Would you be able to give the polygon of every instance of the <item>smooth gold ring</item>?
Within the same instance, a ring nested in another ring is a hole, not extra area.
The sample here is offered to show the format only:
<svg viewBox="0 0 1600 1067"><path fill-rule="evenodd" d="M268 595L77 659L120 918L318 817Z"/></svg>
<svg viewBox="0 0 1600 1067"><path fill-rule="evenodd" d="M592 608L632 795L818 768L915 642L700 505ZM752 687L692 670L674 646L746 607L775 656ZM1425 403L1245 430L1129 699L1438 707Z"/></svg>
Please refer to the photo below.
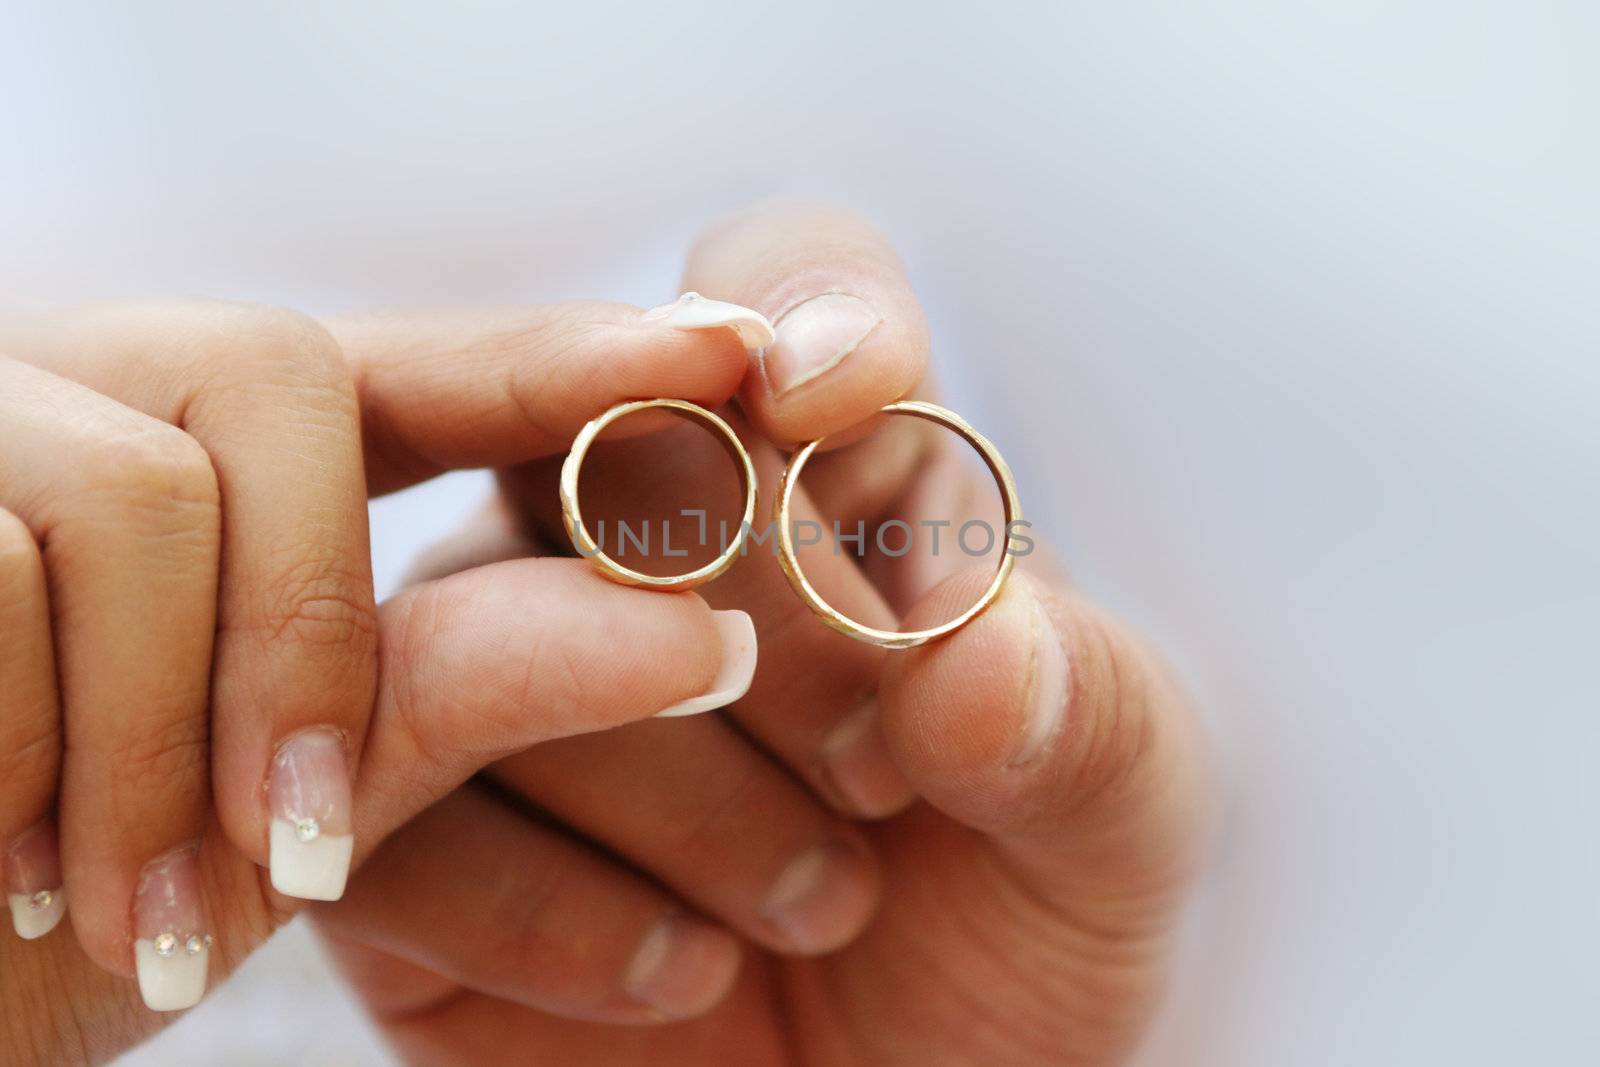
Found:
<svg viewBox="0 0 1600 1067"><path fill-rule="evenodd" d="M959 415L941 406L919 401L901 401L884 406L880 413L909 415L930 421L954 431L976 449L995 478L1002 493L1006 527L1002 559L993 580L977 601L957 616L937 626L922 630L905 632L881 630L861 624L833 608L817 592L801 570L796 553L790 516L791 498L804 465L825 438L814 439L791 456L780 481L775 512L781 566L795 592L828 626L854 639L887 648L900 649L918 646L957 630L975 618L998 598L1014 567L1014 557L1009 548L1011 527L1023 517L1013 474L997 448Z"/></svg>
<svg viewBox="0 0 1600 1067"><path fill-rule="evenodd" d="M625 585L671 591L688 589L710 581L725 572L738 559L754 518L757 502L757 481L751 457L730 425L711 411L687 401L663 398L620 403L587 423L577 435L562 467L559 489L565 527L575 548L608 579ZM595 439L609 424L636 412L658 408L674 412L711 430L732 458L740 478L745 501L737 537L715 560L693 571L679 575L653 576L624 566L605 553L593 539L583 521L579 501L579 479L582 462Z"/></svg>

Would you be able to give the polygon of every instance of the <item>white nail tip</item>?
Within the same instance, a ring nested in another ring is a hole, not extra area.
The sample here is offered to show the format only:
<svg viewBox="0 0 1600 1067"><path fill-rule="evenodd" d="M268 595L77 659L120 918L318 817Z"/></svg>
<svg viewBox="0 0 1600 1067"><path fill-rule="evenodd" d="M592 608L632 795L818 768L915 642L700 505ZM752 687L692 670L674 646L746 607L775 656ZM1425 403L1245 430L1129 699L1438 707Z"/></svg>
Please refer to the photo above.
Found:
<svg viewBox="0 0 1600 1067"><path fill-rule="evenodd" d="M172 954L163 956L152 939L138 939L134 944L138 982L142 998L149 1009L155 1011L177 1011L192 1007L202 999L206 988L209 948L203 944L191 955L181 943Z"/></svg>
<svg viewBox="0 0 1600 1067"><path fill-rule="evenodd" d="M40 895L8 894L8 901L12 916L14 929L18 936L26 940L33 940L44 936L57 926L65 913L65 900L63 888L48 891L48 899L41 905L38 899Z"/></svg>
<svg viewBox="0 0 1600 1067"><path fill-rule="evenodd" d="M774 328L768 319L759 312L741 305L707 298L688 291L673 303L649 310L642 316L642 321L653 323L660 322L678 329L693 330L726 327L733 329L748 351L756 352L767 347L774 341Z"/></svg>
<svg viewBox="0 0 1600 1067"><path fill-rule="evenodd" d="M753 621L747 613L739 610L721 610L712 612L723 646L723 659L711 690L704 695L687 700L659 712L656 717L677 717L697 714L725 706L739 699L749 690L757 663L758 647Z"/></svg>
<svg viewBox="0 0 1600 1067"><path fill-rule="evenodd" d="M296 824L281 818L273 818L270 829L270 875L274 889L285 895L308 900L335 901L343 896L353 851L353 835L320 834L307 841L299 832Z"/></svg>

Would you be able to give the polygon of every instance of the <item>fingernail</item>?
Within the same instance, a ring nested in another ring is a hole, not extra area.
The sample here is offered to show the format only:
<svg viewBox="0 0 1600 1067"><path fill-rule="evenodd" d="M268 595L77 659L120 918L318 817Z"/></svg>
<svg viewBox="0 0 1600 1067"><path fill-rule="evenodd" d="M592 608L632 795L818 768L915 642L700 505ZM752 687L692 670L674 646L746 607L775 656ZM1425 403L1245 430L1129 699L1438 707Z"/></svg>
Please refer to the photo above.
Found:
<svg viewBox="0 0 1600 1067"><path fill-rule="evenodd" d="M774 396L780 396L809 382L837 366L856 349L883 319L866 301L846 293L825 293L792 307L776 322L774 341L765 352L762 361L769 389Z"/></svg>
<svg viewBox="0 0 1600 1067"><path fill-rule="evenodd" d="M869 817L883 817L899 810L913 797L913 790L891 758L878 726L879 708L876 700L872 700L839 723L822 743L820 754L824 776L841 798L854 812Z"/></svg>
<svg viewBox="0 0 1600 1067"><path fill-rule="evenodd" d="M273 759L269 775L268 798L271 812L269 865L273 887L282 894L308 900L338 901L344 892L353 852L352 802L346 749L342 735L332 729L316 728L293 735L281 744Z"/></svg>
<svg viewBox="0 0 1600 1067"><path fill-rule="evenodd" d="M21 938L31 940L42 937L56 927L65 913L66 905L61 872L56 824L53 818L49 818L20 835L7 852L4 872L14 929Z"/></svg>
<svg viewBox="0 0 1600 1067"><path fill-rule="evenodd" d="M871 876L869 862L859 850L841 842L832 842L807 851L792 861L774 882L760 911L764 918L783 933L798 952L826 952L838 947L855 935L870 914L876 898L875 881Z"/></svg>
<svg viewBox="0 0 1600 1067"><path fill-rule="evenodd" d="M1009 766L1022 767L1045 753L1059 734L1065 721L1068 705L1068 663L1059 633L1039 597L1033 596L1030 608L1030 637L1032 649L1025 692L1025 711L1017 744Z"/></svg>
<svg viewBox="0 0 1600 1067"><path fill-rule="evenodd" d="M730 933L706 922L679 913L663 917L645 936L625 971L624 986L629 995L656 1010L667 1019L680 1019L698 1016L722 1001L737 975L740 957L738 942Z"/></svg>
<svg viewBox="0 0 1600 1067"><path fill-rule="evenodd" d="M206 931L199 886L199 875L196 848L189 847L154 861L143 870L134 900L135 958L140 992L147 1007L155 1011L179 1011L196 1005L205 993L211 935Z"/></svg>
<svg viewBox="0 0 1600 1067"><path fill-rule="evenodd" d="M714 622L722 645L722 662L710 690L701 696L688 699L658 712L656 717L673 717L693 715L725 706L742 697L750 688L757 662L757 642L753 621L747 613L735 609L713 611Z"/></svg>
<svg viewBox="0 0 1600 1067"><path fill-rule="evenodd" d="M729 327L737 334L748 351L756 352L772 344L774 336L772 324L761 313L741 305L707 298L695 292L686 292L672 303L650 309L641 316L640 322L651 324L664 324L678 329L691 330Z"/></svg>

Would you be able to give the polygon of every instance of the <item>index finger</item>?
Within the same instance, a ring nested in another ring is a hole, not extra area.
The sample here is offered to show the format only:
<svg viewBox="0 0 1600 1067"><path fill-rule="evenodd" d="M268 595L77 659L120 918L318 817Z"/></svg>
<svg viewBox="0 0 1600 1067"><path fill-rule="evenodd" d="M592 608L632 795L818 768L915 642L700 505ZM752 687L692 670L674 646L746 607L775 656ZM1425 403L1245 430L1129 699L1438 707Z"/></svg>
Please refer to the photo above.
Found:
<svg viewBox="0 0 1600 1067"><path fill-rule="evenodd" d="M921 384L928 366L928 336L923 314L897 257L884 238L858 217L837 209L811 204L768 204L735 215L712 228L692 249L685 272L685 288L763 312L774 324L776 338L758 357L740 392L741 402L756 428L775 443L790 444L836 433L865 421L884 405L908 395Z"/></svg>
<svg viewBox="0 0 1600 1067"><path fill-rule="evenodd" d="M338 318L325 321L353 367L360 404L369 492L376 496L457 468L510 466L564 451L583 424L620 401L668 396L716 408L732 397L748 365L743 343L735 327L740 309L726 309L728 322L701 316L688 325L623 304L574 301L542 306L426 311ZM640 416L619 432L642 433L671 423L670 415L655 419Z"/></svg>

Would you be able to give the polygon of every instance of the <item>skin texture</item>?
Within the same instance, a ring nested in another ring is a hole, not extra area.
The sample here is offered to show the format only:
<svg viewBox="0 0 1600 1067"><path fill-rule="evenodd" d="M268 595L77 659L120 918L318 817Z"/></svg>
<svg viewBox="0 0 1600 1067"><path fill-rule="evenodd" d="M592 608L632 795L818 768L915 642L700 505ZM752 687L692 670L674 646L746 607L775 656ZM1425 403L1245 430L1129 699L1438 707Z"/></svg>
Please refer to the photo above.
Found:
<svg viewBox="0 0 1600 1067"><path fill-rule="evenodd" d="M149 788L129 787L167 840L198 834L215 983L300 905L267 887L263 777L275 738L309 723L336 723L352 738L358 866L344 901L312 908L339 961L406 1058L418 1063L1116 1063L1135 1046L1158 999L1172 924L1203 853L1212 811L1204 746L1183 695L1151 650L1076 594L1042 551L1027 558L1002 600L967 628L938 644L892 655L826 630L790 592L770 555L760 551L696 595L621 589L562 554L554 487L561 453L584 420L625 398L674 395L719 408L739 428L769 492L791 442L837 432L797 493L797 517L840 522L993 517L992 489L925 423L869 418L888 400L931 393L923 317L888 245L852 216L805 205L763 208L722 222L691 253L684 287L759 309L778 324L771 367L725 330L683 332L642 322L638 309L596 304L399 314L315 323L288 312L225 305L133 304L20 323L0 338L17 374L49 375L64 398L36 430L44 458L65 449L62 430L122 419L117 435L85 434L112 452L140 432L163 442L162 459L66 501L136 489L122 526L161 519L199 544L183 563L133 569L194 584L191 624L213 588L216 641L163 635L136 664L184 686L185 700L162 699L94 655L88 608L139 600L63 581L34 503L20 498L0 584L30 592L16 612L34 635L0 654L0 670L36 679L25 713L0 722L28 759L1 780L0 834L14 835L57 811L67 834L71 928L0 952L0 1062L102 1062L161 1024L131 989L124 888L154 840L109 856L84 845L126 812L61 770L61 736L100 738L107 718L83 682L54 688L41 666L68 648L94 684L178 716L190 732ZM726 459L706 436L666 418L638 418L585 465L585 513L658 518L726 491ZM364 498L465 465L499 469L502 498L420 565L418 584L372 608L364 545ZM806 570L829 601L871 625L925 625L971 601L987 573L962 557L820 556ZM763 652L751 691L726 712L672 721L647 717L709 686L719 654L708 605L751 614ZM112 871L86 891L81 921L72 869ZM168 515L169 498L217 516L214 527ZM170 550L165 528L115 539ZM325 695L305 680L332 676L340 687ZM22 446L0 435L0 462Z"/></svg>
<svg viewBox="0 0 1600 1067"><path fill-rule="evenodd" d="M1130 1056L1159 1000L1173 923L1205 851L1214 812L1205 743L1185 697L1156 653L1077 593L1042 549L1026 558L999 603L953 637L891 655L828 631L791 595L770 555L759 552L703 592L711 603L750 609L766 651L749 694L713 720L641 724L542 746L498 764L488 800L499 805L482 859L433 869L437 829L410 826L384 848L360 897L316 912L336 955L408 1061L430 1065L502 1062L908 1064L1114 1064ZM766 208L720 225L693 253L684 286L776 315L811 291L865 295L885 319L856 349L802 386L776 396L747 376L736 416L769 493L783 458L776 444L861 425L882 431L818 457L800 489L797 513L823 521L997 518L995 493L948 439L915 420L870 421L877 407L908 392L927 396L925 330L891 253L862 223L824 208ZM616 1027L614 962L599 965L563 931L615 923L618 904L661 886L737 935L744 962L736 978L687 966L669 976L683 1006L717 1004L700 1014L680 1009L660 1028ZM818 821L790 798L802 781L820 804L857 818L873 857L873 912L861 912L863 870L829 875L825 928L799 941L763 920L759 887L774 868L765 844ZM958 555L842 558L822 554L805 565L827 599L866 623L925 626L972 602L989 572ZM632 519L669 517L684 500L712 500L729 478L707 437L682 427L615 444L585 491L586 508ZM503 499L423 562L423 573L445 573L481 560L549 552L562 543L550 461L502 470ZM431 889L477 906L429 913L425 935L414 903L382 908L377 897L425 876ZM838 731L861 717L851 760L828 762ZM508 935L489 945L469 933L485 917ZM508 850L528 853L530 866L493 862ZM549 818L578 836L550 840ZM660 474L661 455L675 457L670 480Z"/></svg>

